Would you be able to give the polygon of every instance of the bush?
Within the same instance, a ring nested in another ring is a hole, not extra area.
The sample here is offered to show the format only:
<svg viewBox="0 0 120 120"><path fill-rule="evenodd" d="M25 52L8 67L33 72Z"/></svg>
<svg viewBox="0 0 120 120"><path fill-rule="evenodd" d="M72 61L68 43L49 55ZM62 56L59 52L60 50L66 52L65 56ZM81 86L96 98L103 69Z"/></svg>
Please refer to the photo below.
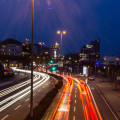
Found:
<svg viewBox="0 0 120 120"><path fill-rule="evenodd" d="M48 73L49 75L59 80L60 80L64 79L60 76L58 76L54 74Z"/></svg>
<svg viewBox="0 0 120 120"><path fill-rule="evenodd" d="M46 94L46 96L39 102L38 106L34 108L33 113L34 117L33 120L40 120L50 105L58 92L58 90L62 87L63 83L62 79L61 81L60 79L57 84L55 86L55 88L54 88ZM30 120L30 113L26 118L25 120ZM58 78L61 79L61 78L62 77Z"/></svg>

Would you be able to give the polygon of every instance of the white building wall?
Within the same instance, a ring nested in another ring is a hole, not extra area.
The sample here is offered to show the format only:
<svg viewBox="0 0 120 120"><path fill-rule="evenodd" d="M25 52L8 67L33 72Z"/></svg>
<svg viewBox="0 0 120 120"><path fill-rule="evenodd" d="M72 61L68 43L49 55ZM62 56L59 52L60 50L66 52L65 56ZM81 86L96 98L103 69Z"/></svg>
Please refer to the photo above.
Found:
<svg viewBox="0 0 120 120"><path fill-rule="evenodd" d="M116 58L118 57L114 56L106 56L104 57L105 65L117 65L117 61Z"/></svg>

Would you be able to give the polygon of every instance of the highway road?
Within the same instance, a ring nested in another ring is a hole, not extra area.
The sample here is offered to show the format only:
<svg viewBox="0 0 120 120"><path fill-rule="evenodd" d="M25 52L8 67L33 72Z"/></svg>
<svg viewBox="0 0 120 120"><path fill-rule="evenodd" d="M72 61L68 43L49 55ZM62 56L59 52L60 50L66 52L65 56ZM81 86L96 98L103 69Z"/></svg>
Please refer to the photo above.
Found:
<svg viewBox="0 0 120 120"><path fill-rule="evenodd" d="M65 77L69 80L68 81L64 89L60 99L55 108L54 113L51 119L52 120L119 120L117 117L108 105L101 94L97 89L92 83L86 84L83 79L82 81L80 78L76 78L71 76L67 76Z"/></svg>
<svg viewBox="0 0 120 120"><path fill-rule="evenodd" d="M100 91L93 83L90 82L88 83L89 87L90 88L95 100L98 107L101 113L103 120L119 120L118 116L116 114L112 108L109 104L104 96Z"/></svg>
<svg viewBox="0 0 120 120"><path fill-rule="evenodd" d="M85 83L83 79L77 78L72 76L68 76L64 75L63 77L67 82L65 86L58 102L53 112L52 118L49 119L52 120L119 120L118 118L112 109L109 105L104 97L96 86L91 82ZM28 79L29 80L19 82L16 84L8 87L4 89L0 90L0 119L3 120L24 120L27 114L29 113L30 109L30 80ZM51 78L46 74L38 72L34 72L34 95L33 93L34 99L34 107L37 106L38 102L45 96L45 94L53 88L57 82L55 79ZM30 73L30 71L19 70L17 71L25 72Z"/></svg>
<svg viewBox="0 0 120 120"><path fill-rule="evenodd" d="M19 83L23 81L27 81L25 80L30 78L30 74L21 73L15 72L13 76L5 77L0 78L0 90L4 89L15 84L19 82Z"/></svg>
<svg viewBox="0 0 120 120"><path fill-rule="evenodd" d="M0 119L3 120L24 120L27 114L28 114L30 110L29 106L30 108L29 102L30 104L30 79L28 79L28 80L20 82L20 83L10 86L4 89L0 90ZM37 106L38 102L45 96L45 94L53 88L57 82L58 81L52 78L50 80L50 76L46 74L38 72L34 72L34 85L33 83L34 89L34 95L33 93L34 101L34 107ZM29 74L31 72L26 70L26 71L18 69L16 69L16 71L25 72Z"/></svg>

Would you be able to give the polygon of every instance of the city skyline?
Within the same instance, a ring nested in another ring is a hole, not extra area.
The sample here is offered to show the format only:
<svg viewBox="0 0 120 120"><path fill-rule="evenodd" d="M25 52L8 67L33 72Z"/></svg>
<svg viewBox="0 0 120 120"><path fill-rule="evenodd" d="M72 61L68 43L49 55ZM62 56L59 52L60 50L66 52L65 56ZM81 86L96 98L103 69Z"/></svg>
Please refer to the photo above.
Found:
<svg viewBox="0 0 120 120"><path fill-rule="evenodd" d="M109 55L114 55L119 56L120 51L119 42L120 37L119 34L119 26L120 26L119 22L120 18L119 14L120 10L119 9L119 5L120 1L118 1L112 2L112 0L108 2L106 1L95 1L95 0L88 2L90 1L69 1L69 5L68 3L67 5L68 1L52 1L49 0L45 1L35 1L35 34L34 39L35 43L39 43L40 41L45 42L46 45L50 46L56 42L60 43L60 36L56 34L57 30L66 30L67 34L63 36L63 54L69 53L72 52L79 52L82 46L89 43L94 40L99 39L101 40L101 54L102 56ZM0 11L1 20L0 41L4 40L4 39L12 37L21 42L23 42L25 38L29 38L31 41L31 2L26 0L26 1L20 0L22 1L15 1L11 0L13 1L1 1L0 8L1 13Z"/></svg>

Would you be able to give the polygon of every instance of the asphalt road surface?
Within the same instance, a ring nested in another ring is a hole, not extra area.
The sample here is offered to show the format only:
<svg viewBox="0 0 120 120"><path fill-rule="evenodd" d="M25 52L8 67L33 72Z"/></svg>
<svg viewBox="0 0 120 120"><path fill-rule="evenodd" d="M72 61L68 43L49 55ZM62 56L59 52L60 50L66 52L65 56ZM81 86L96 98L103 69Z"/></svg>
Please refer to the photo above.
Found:
<svg viewBox="0 0 120 120"><path fill-rule="evenodd" d="M60 98L59 102L58 102L54 111L54 113L51 119L54 120L119 120L115 114L108 105L103 96L97 88L91 83L85 83L84 80L79 79L81 78L77 78L70 76L66 76L67 82L67 83Z"/></svg>
<svg viewBox="0 0 120 120"><path fill-rule="evenodd" d="M95 85L91 83L89 83L89 86L93 95L97 105L101 113L103 120L119 120L119 119L109 104L106 100L104 96L103 95Z"/></svg>
<svg viewBox="0 0 120 120"><path fill-rule="evenodd" d="M64 88L59 100L54 110L51 120L119 120L116 115L112 109L109 105L104 97L96 86L90 82L89 83L85 83L82 79L71 76L64 76L65 80L66 78L67 83ZM26 80L18 83L1 90L0 91L0 119L3 120L24 120L27 114L29 113L30 109L30 80L28 79ZM57 82L56 80L52 78L50 79L48 75L46 74L41 73L37 72L34 72L34 95L33 93L34 99L34 107L37 106L38 102L45 96L45 94L53 88ZM31 71L24 71L28 73Z"/></svg>
<svg viewBox="0 0 120 120"><path fill-rule="evenodd" d="M0 90L0 119L3 120L24 120L27 115L30 111L30 79L26 79L28 80L23 81L8 87ZM46 74L38 72L34 72L34 82L33 87L34 85L34 91L33 95L34 99L34 107L37 106L37 105L41 99L45 96L47 92L51 90L55 85L57 82L58 81L53 78L50 78L50 76ZM30 72L31 71L26 71L18 69L15 70L18 71L25 72L29 74Z"/></svg>

